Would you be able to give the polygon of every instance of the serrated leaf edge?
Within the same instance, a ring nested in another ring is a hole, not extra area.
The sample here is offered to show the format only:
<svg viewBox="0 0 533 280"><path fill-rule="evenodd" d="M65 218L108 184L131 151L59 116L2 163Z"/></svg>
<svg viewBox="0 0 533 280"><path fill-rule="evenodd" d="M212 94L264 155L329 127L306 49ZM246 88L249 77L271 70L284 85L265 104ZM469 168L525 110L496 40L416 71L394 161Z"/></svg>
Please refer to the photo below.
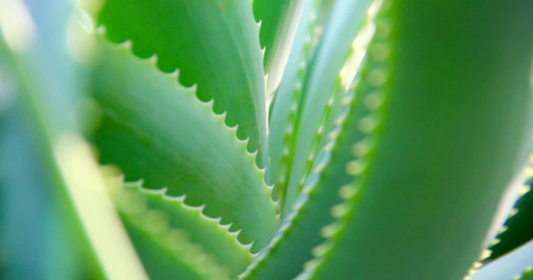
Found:
<svg viewBox="0 0 533 280"><path fill-rule="evenodd" d="M200 275L206 279L229 279L229 272L225 267L218 265L212 256L205 252L201 245L190 242L186 236L187 233L183 230L171 227L168 222L169 218L165 212L158 210L151 209L146 206L146 201L143 196L144 207L135 209L131 200L122 200L117 206L117 210L125 215L123 216L139 229L150 234L151 237L164 249L172 252L175 257L189 266ZM134 188L138 189L140 193L155 195L161 195L162 199L167 199L165 196L166 189L156 190L150 190L142 188L142 180L130 183L124 181L124 175L116 177L105 177L108 185L119 184L118 190L110 187L115 202L124 188ZM188 209L200 211L202 217L206 217L207 221L214 222L210 219L201 213L204 207L194 207L188 206L182 202L182 205ZM237 244L249 250L252 246L242 245L237 240ZM236 238L236 234L228 233ZM224 229L223 225L218 227Z"/></svg>
<svg viewBox="0 0 533 280"><path fill-rule="evenodd" d="M304 177L301 182L302 190L297 199L292 206L291 210L279 226L278 230L269 243L262 251L260 251L257 257L239 277L239 280L248 279L257 267L269 257L269 253L283 240L284 236L290 232L294 223L297 222L300 213L308 204L310 197L315 195L316 187L321 179L321 173L328 164L330 159L331 152L335 147L336 143L346 119L352 109L356 105L355 92L355 87L359 84L360 80L355 77L349 89L344 91L339 110L324 146L320 148L320 152L315 151L316 155L313 159L309 174ZM355 158L359 158L370 152L371 145L368 137L352 145L357 148L352 149ZM376 103L376 93L365 95L365 105L370 112L376 112L384 103L382 98ZM331 214L334 218L340 218L348 214L351 208L347 206L346 202L332 207ZM339 195L344 199L349 199L357 195L357 191L349 185L339 188ZM364 53L359 62L358 72L365 60L367 47L370 42L369 41L365 44L353 43L350 56L361 48L364 48ZM331 247L331 243L325 242L312 249L313 256L317 257L327 252ZM370 10L367 19L367 24L372 25L377 12L376 7L375 10ZM343 67L337 80L336 88L341 86L343 72L345 71ZM374 127L370 130L367 126L361 125L362 132L368 134L377 127ZM346 172L351 173L354 168L349 166L360 161L352 161L348 163ZM323 125L321 125L317 134L318 138L322 135ZM382 56L377 60L384 60L387 56ZM320 153L323 153L319 160L315 161ZM327 232L330 228L327 227L321 230ZM355 42L361 41L356 36ZM376 5L381 5L378 0ZM363 172L360 170L355 173ZM349 174L355 176L358 174Z"/></svg>
<svg viewBox="0 0 533 280"><path fill-rule="evenodd" d="M224 125L229 128L234 128L236 132L236 138L240 141L246 144L246 152L249 154L254 156L254 164L257 169L262 170L266 170L266 166L262 168L259 168L257 159L257 155L259 152L259 148L251 152L248 148L249 136L243 139L241 139L237 136L238 124L234 126L230 126L226 121L225 115L227 114L227 110L224 110L222 113L218 114L214 112L214 108L215 98L213 97L209 100L204 102L198 97L197 90L197 83L195 83L190 86L186 86L181 83L179 79L179 75L180 69L176 68L174 71L167 73L171 76L176 76L176 80L179 84L181 86L185 88L189 88L194 91L194 95L199 102L204 103L211 104L211 110L213 114L218 116L223 115L224 117ZM116 45L122 46L127 49L129 49L131 54L141 60L148 60L152 62L157 70L163 74L167 74L160 69L158 65L158 58L157 54L153 53L147 58L143 58L136 55L133 51L133 47L134 43L132 39L127 39L122 42L118 43L114 43L107 39L107 29L105 24L100 24L93 29L89 31L97 36L101 36L103 38L107 41L112 43ZM260 50L262 59L261 60L263 63L266 50L266 48L261 48L260 43L257 44ZM264 75L265 89L266 87L266 81L268 77ZM261 25L259 21L257 24L258 32ZM267 130L268 128L268 121L267 123ZM264 181L264 175L263 178Z"/></svg>
<svg viewBox="0 0 533 280"><path fill-rule="evenodd" d="M464 280L468 280L472 275L485 265L492 254L492 248L500 242L500 238L508 229L508 222L512 220L514 217L518 216L520 212L516 205L516 203L511 211L510 211L506 220L500 229L496 236L492 241L488 248L484 249L476 262L472 266L467 273L464 278ZM526 178L522 186L518 190L519 199L531 191L531 187L528 183L533 179L533 154L531 154L529 158L529 165L526 169Z"/></svg>
<svg viewBox="0 0 533 280"><path fill-rule="evenodd" d="M358 33L352 41L349 51L339 73L332 89L329 95L330 97L324 111L319 127L315 133L311 147L311 152L305 164L303 173L299 181L297 188L299 193L304 187L306 180L310 175L317 156L321 147L320 144L324 133L327 134L328 138L332 139L335 132L340 127L333 125L329 131L324 131L328 121L331 115L336 95L344 96L349 89L351 83L363 64L369 44L376 30L376 25L374 22L376 16L377 8L371 7L367 12L365 19ZM288 167L286 168L288 172L282 177L285 179L291 175L291 163L287 163ZM378 0L373 6L379 6L382 1ZM290 150L288 147L287 151L294 153L295 149ZM293 128L290 133L294 133Z"/></svg>
<svg viewBox="0 0 533 280"><path fill-rule="evenodd" d="M157 197L172 204L178 204L177 208L182 208L192 212L196 212L201 218L208 222L216 225L223 232L233 239L239 247L243 248L250 257L254 257L250 250L253 243L247 244L242 244L237 238L242 230L233 231L233 232L229 230L232 224L233 223L225 224L221 224L222 217L214 218L209 217L203 213L205 208L205 204L198 206L194 206L188 205L185 201L186 195L177 196L171 196L167 194L167 188L155 189L148 189L143 186L143 180L128 182L124 181L125 176L123 175L118 178L122 181L123 189L134 189L138 191L138 193Z"/></svg>
<svg viewBox="0 0 533 280"><path fill-rule="evenodd" d="M307 67L310 63L309 60L312 50L312 37L308 34L307 34L304 45L297 74L297 82L294 86L291 103L291 107L287 124L285 136L284 136L279 175L274 181L276 186L278 186L275 190L279 190L279 186L285 186L289 182L287 180L290 171L289 167L290 145L293 140L294 135L294 128L296 124L297 114L299 106L303 85L302 83L307 73ZM308 24L309 32L311 32L316 23L316 10L312 9ZM279 193L275 195L278 197L279 207L283 206L283 194ZM277 94L277 90L273 92ZM286 168L287 172L283 172ZM281 209L277 210L281 212ZM273 95L272 99L274 99Z"/></svg>
<svg viewBox="0 0 533 280"><path fill-rule="evenodd" d="M304 264L304 271L295 279L300 280L315 278L317 270L321 269L328 257L331 253L336 241L342 237L345 228L356 207L360 191L364 184L365 179L370 169L368 163L375 150L375 143L379 141L379 132L382 126L381 118L385 115L388 95L386 91L380 89L387 82L389 64L387 60L388 55L377 55L371 51L376 46L383 46L388 49L388 44L384 39L390 32L391 26L387 25L383 19L391 4L386 0L374 2L367 13L372 15L375 31L369 51L369 59L375 64L368 72L366 77L362 77L363 82L371 87L368 92L372 92L365 97L364 104L370 112L359 120L359 131L365 135L362 140L352 144L351 153L358 158L346 164L346 173L354 178L354 182L339 189L339 195L343 202L332 207L330 211L335 221L321 229L321 234L326 241L312 249L313 259ZM366 148L361 149L362 145Z"/></svg>
<svg viewBox="0 0 533 280"><path fill-rule="evenodd" d="M278 228L278 230L265 248L259 252L254 260L243 273L239 276L239 280L247 279L258 266L270 256L269 253L276 248L276 247L293 228L293 224L297 222L300 214L307 205L308 207L309 197L314 196L317 189L316 187L320 181L321 174L325 167L329 162L331 150L334 148L338 135L329 139L328 144L323 147L321 151L325 154L317 164L308 178L304 187L298 198L292 206L290 211ZM349 91L344 98L344 100L350 100L346 103L346 107L350 107L348 104L352 105L354 91ZM338 127L342 127L346 118L341 115L335 125Z"/></svg>
<svg viewBox="0 0 533 280"><path fill-rule="evenodd" d="M226 123L226 111L220 114L216 114L213 109L214 107L214 98L206 102L199 99L196 93L197 86L194 84L188 87L181 84L179 80L179 69L176 69L174 72L166 73L160 70L157 65L157 56L155 54L148 58L140 58L133 53L133 43L130 39L118 44L113 43L106 39L106 30L105 25L99 25L94 31L92 35L103 40L107 43L119 49L125 50L133 57L152 66L153 69L157 72L172 80L176 85L185 89L192 95L190 96L205 108L206 112L218 120L222 127L229 132L243 151L243 155L248 158L254 169L257 176L268 196L268 200L271 202L273 211L275 214L279 201L272 200L273 185L267 185L265 182L266 167L260 168L256 165L257 160L258 150L250 153L247 149L249 138L241 140L237 136L238 124L230 128ZM116 119L116 117L110 112L103 111L109 116ZM134 127L129 127L134 131L139 131ZM244 246L249 246L253 245L253 241L252 243ZM277 220L279 220L279 216L275 215ZM206 215L202 213L205 217L212 218ZM183 198L185 201L186 195L185 193ZM160 147L165 148L161 144ZM164 189L165 187L159 188Z"/></svg>

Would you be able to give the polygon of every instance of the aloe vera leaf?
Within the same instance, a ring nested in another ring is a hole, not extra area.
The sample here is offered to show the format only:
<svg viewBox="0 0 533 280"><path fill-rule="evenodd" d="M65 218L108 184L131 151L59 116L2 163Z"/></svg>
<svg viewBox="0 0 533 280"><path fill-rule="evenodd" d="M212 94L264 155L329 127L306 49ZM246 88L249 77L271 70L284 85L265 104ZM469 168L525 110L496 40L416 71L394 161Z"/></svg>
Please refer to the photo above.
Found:
<svg viewBox="0 0 533 280"><path fill-rule="evenodd" d="M270 129L269 132L270 180L274 185L275 195L277 199L282 199L285 192L280 186L286 186L284 180L285 172L289 158L289 144L292 137L296 118L297 107L301 97L302 82L305 75L310 53L312 33L317 6L315 1L306 1L303 9L298 28L287 64L284 75L279 87L276 91L274 102L272 104L269 125ZM279 203L284 203L280 200Z"/></svg>
<svg viewBox="0 0 533 280"><path fill-rule="evenodd" d="M146 187L152 189L167 188L169 196L186 195L185 203L192 206L205 205L204 214L212 218L222 217L222 224L232 224L230 231L242 230L238 240L245 244L254 243L251 251L256 251L266 243L276 228L275 204L271 200L271 189L266 186L263 179L264 173L254 165L254 156L246 151L246 142L236 139L235 128L231 129L224 124L224 115L215 115L212 110L212 102L204 103L197 99L194 89L181 86L177 81L177 74L164 74L149 60L142 61L133 55L128 47L113 46L100 39L100 54L93 65L92 94L102 113L100 125L90 137L99 150L101 164L116 164L124 173L128 181L143 179Z"/></svg>
<svg viewBox="0 0 533 280"><path fill-rule="evenodd" d="M133 41L134 53L142 57L148 57L155 53L158 57L158 67L167 73L179 69L181 74L180 82L187 86L198 84L198 96L203 102L214 98L214 110L216 114L227 113L226 124L231 127L238 125L237 137L242 140L249 138L248 152L260 151L256 162L260 168L266 167L267 131L264 72L262 66L262 55L259 43L258 27L254 20L251 1L233 0L200 0L196 1L184 0L172 1L156 0L108 0L104 6L99 17L99 23L105 25L108 31L108 37L114 42L122 42L129 39Z"/></svg>
<svg viewBox="0 0 533 280"><path fill-rule="evenodd" d="M381 64L370 71L364 79L383 99L383 103L361 123L361 128L369 133L372 148L360 160L347 165L347 172L356 175L351 191L359 193L348 198L343 205L347 210L332 224L322 230L328 240L316 259L308 264L306 270L298 279L351 279L363 276L367 279L460 279L466 272L490 237L486 235L505 193L514 193L513 179L518 179L530 149L532 96L530 86L533 35L531 14L533 5L527 1L499 2L488 3L484 1L460 2L385 1L376 22L376 35L371 49L379 45L392 51L387 55L372 58Z"/></svg>
<svg viewBox="0 0 533 280"><path fill-rule="evenodd" d="M6 167L1 169L6 171L6 191L17 196L10 202L12 207L17 207L16 211L6 211L6 215L17 215L16 220L36 221L36 226L32 228L23 225L28 231L16 225L11 229L15 239L22 239L12 243L20 245L9 257L14 268L14 274L5 276L20 279L68 279L84 277L95 279L103 279L103 273L96 259L89 240L81 228L87 224L79 218L76 207L69 196L67 187L63 179L54 154L54 142L59 134L73 130L74 125L71 106L76 96L73 62L65 47L65 40L72 3L61 1L48 1L45 5L38 1L4 1L0 3L0 54L3 66L7 65L12 76L3 85L12 82L18 86L9 93L14 101L6 119L5 156L2 160ZM25 256L21 247L35 245L40 244L31 249L33 256ZM29 260L32 264L23 263Z"/></svg>
<svg viewBox="0 0 533 280"><path fill-rule="evenodd" d="M302 191L286 218L281 224L278 231L267 247L263 249L241 277L243 279L292 279L302 271L304 263L312 259L317 250L313 248L326 240L321 234L321 229L335 220L332 214L336 215L344 209L337 207L332 212L323 210L331 208L343 201L337 193L346 193L346 185L351 183L354 178L345 172L345 165L359 157L347 152L355 141L359 143L358 149L362 151L369 148L368 143L365 142L365 134L358 129L360 120L368 114L370 110L366 105L375 96L366 91L366 85L357 78L348 92L343 96L338 116L334 123L334 130L340 132L328 135L328 141L322 148ZM368 72L374 66L370 64L361 69L363 73Z"/></svg>
<svg viewBox="0 0 533 280"><path fill-rule="evenodd" d="M194 245L190 241L182 232L169 226L168 221L168 214L162 211L145 209L137 209L131 206L129 209L121 211L121 216L130 237L151 279L173 279L196 280L223 280L230 279L227 271L213 263L210 256Z"/></svg>
<svg viewBox="0 0 533 280"><path fill-rule="evenodd" d="M201 273L199 268L195 268L195 265L190 264L182 259L182 255L167 247L169 244L163 243L165 236L160 236L147 231L139 226L134 226L132 221L124 219L123 220L129 235L136 249L139 253L142 262L149 276L153 279L175 279L192 280L225 279L223 278L210 278ZM181 241L180 245L186 246L185 241ZM208 267L212 264L202 264L202 266ZM205 258L205 256L201 255L194 257Z"/></svg>
<svg viewBox="0 0 533 280"><path fill-rule="evenodd" d="M533 279L533 269L531 268L528 269L524 272L522 276L515 280L530 280ZM514 280L516 279L512 279Z"/></svg>
<svg viewBox="0 0 533 280"><path fill-rule="evenodd" d="M328 21L335 3L338 2L335 0L322 0L321 3L317 20L317 26L319 30L320 35L323 31L323 27Z"/></svg>
<svg viewBox="0 0 533 280"><path fill-rule="evenodd" d="M375 26L373 22L377 8L379 5L379 0L370 8L366 15L365 20L358 34L351 45L348 56L343 66L338 75L332 92L327 104L323 115L321 119L319 128L312 142L312 147L306 164L304 165L302 178L307 178L310 174L314 163L315 165L316 157L322 147L339 133L341 128L333 123L339 118L338 114L349 86L362 65L370 41L375 31ZM306 179L302 179L296 188L289 188L290 191L298 193L303 189Z"/></svg>
<svg viewBox="0 0 533 280"><path fill-rule="evenodd" d="M520 200L530 191L530 183L533 175L531 167L527 167L525 173L526 178L523 181L524 183L519 189L516 195L517 199L509 199L509 203L514 203L513 209L507 213L504 212L498 217L494 219L502 225L497 227L497 222L488 236L495 236L491 241L489 246L482 253L478 260L474 262L471 268L466 275L465 278L469 278L481 268L482 270L485 265L522 245L531 239L530 238L510 248L504 248L508 250L505 253L499 252L500 254L495 255L492 249L500 243L503 237L507 243L511 237L507 236L510 225L513 231L517 231L521 233L529 233L531 223L527 223L527 218L524 222L522 215L527 216L528 213L521 212L517 205ZM525 228L521 228L521 223L526 223ZM515 219L518 219L518 223L515 225ZM519 238L514 242L520 242ZM531 164L531 155L529 164ZM507 208L507 204L506 206L503 208Z"/></svg>
<svg viewBox="0 0 533 280"><path fill-rule="evenodd" d="M24 108L20 101L21 84L16 80L14 59L0 33L0 182L2 194L0 204L1 208L2 256L2 279L67 279L80 275L78 270L63 265L69 263L68 258L76 253L72 246L68 251L59 241L64 238L63 243L72 242L72 232L68 232L64 222L57 215L58 208L53 206L57 202L57 198L54 194L46 190L54 189L57 178L46 173L48 169L46 158L38 148L40 143L33 130L34 125L31 119L24 115ZM55 250L51 250L51 246L57 246Z"/></svg>
<svg viewBox="0 0 533 280"><path fill-rule="evenodd" d="M473 280L482 280L529 279L526 277L531 277L527 271L533 264L533 260L531 256L533 256L533 241L529 241L523 245L503 256L493 261L479 270L468 279ZM524 276L520 278L522 274Z"/></svg>
<svg viewBox="0 0 533 280"><path fill-rule="evenodd" d="M529 280L533 279L533 268L532 270L531 268L524 272L524 273L521 277L516 280Z"/></svg>
<svg viewBox="0 0 533 280"><path fill-rule="evenodd" d="M524 193L516 203L515 208L511 214L513 215L504 223L504 231L498 235L495 241L497 243L492 245L490 249L492 252L490 259L496 259L518 247L533 238L533 230L530 225L533 225L533 192L530 191L531 187L531 180L529 180L528 184L524 186Z"/></svg>
<svg viewBox="0 0 533 280"><path fill-rule="evenodd" d="M295 137L290 146L290 159L287 177L288 182L283 207L282 217L285 217L290 210L290 206L298 196L305 170L309 163L309 158L313 150L317 145L317 135L330 99L334 91L334 86L338 78L339 73L348 56L351 45L363 22L366 12L372 1L368 0L343 0L336 3L330 16L330 20L327 24L311 63L303 85L302 97L298 108L297 119L294 130Z"/></svg>
<svg viewBox="0 0 533 280"><path fill-rule="evenodd" d="M75 56L68 47L72 42L71 31L76 31L76 25L71 24L72 3L68 1L56 1L44 3L37 1L11 2L12 6L8 11L17 17L8 17L16 22L3 21L1 27L7 43L13 54L13 67L22 88L19 95L22 108L30 121L37 145L40 150L46 170L54 180L49 191L54 200L49 203L58 210L49 210L58 214L65 229L56 228L66 234L56 236L58 245L50 245L55 253L67 253L79 247L84 247L87 256L78 257L70 254L63 262L57 258L58 262L53 264L62 268L69 267L82 267L68 264L78 259L87 263L97 276L103 274L110 279L119 279L123 277L130 279L145 279L145 274L128 239L121 239L125 232L119 219L106 195L99 192L104 190L98 175L93 172L96 165L84 141L80 139L74 119L74 107L81 85L76 78L78 72L73 59ZM62 275L54 275L54 279L61 279ZM86 177L92 178L90 184ZM107 227L101 227L102 222Z"/></svg>
<svg viewBox="0 0 533 280"><path fill-rule="evenodd" d="M212 279L219 280L230 279L230 272L226 267L222 267L217 264L214 256L204 250L208 248L195 243L194 231L201 231L206 229L205 224L209 220L198 218L198 211L187 207L174 199L174 204L167 198L163 197L164 189L155 191L142 188L142 182L124 182L121 175L117 176L115 168L104 168L100 169L106 181L108 190L126 227L129 234L151 279L181 279L192 280L203 279L208 280ZM215 241L220 241L219 233L210 229L206 234L212 234ZM228 252L228 257L232 258L232 252ZM187 224L187 228L182 228L183 224ZM223 249L224 244L220 244Z"/></svg>
<svg viewBox="0 0 533 280"><path fill-rule="evenodd" d="M212 256L213 262L223 267L228 269L229 276L233 278L243 271L253 258L249 251L251 247L240 244L236 239L238 232L230 233L228 230L229 226L222 226L219 219L212 219L202 214L203 207L193 207L186 205L183 201L184 197L178 198L167 197L165 189L153 191L142 187L142 182L126 182L118 181L119 185L114 195L116 203L119 204L119 209L126 209L133 208L156 210L166 213L169 226L182 232L192 243L197 245L202 248L208 254Z"/></svg>
<svg viewBox="0 0 533 280"><path fill-rule="evenodd" d="M253 3L253 9L256 21L261 21L260 36L260 42L262 47L266 48L263 62L265 71L268 76L267 85L267 104L270 104L269 99L271 100L273 93L281 82L297 30L305 0L277 0L273 1L267 0L255 0Z"/></svg>
<svg viewBox="0 0 533 280"><path fill-rule="evenodd" d="M47 190L53 188L54 181L46 172L47 168L43 163L42 156L36 148L35 141L30 129L31 127L20 109L10 108L3 117L3 123L0 133L0 179L2 183L2 233L2 246L5 256L2 265L4 271L3 279L69 279L80 274L72 267L61 265L69 262L68 257L75 252L71 250L65 250L59 241L65 237L69 238L65 231L65 226L56 214L59 209L52 206L55 199ZM59 250L51 250L50 246L58 246Z"/></svg>

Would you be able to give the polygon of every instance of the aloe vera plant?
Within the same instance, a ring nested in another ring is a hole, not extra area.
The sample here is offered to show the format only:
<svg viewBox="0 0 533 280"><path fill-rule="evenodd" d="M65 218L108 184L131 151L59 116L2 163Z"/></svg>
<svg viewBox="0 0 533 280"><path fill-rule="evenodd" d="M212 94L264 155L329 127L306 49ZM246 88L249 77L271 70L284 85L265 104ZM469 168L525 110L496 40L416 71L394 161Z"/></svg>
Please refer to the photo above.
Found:
<svg viewBox="0 0 533 280"><path fill-rule="evenodd" d="M497 1L361 0L88 0L73 2L69 0L0 0L0 177L2 214L0 224L2 279L109 279L274 280L305 279L492 280L533 279L533 227L531 194L533 127L533 2L526 0Z"/></svg>

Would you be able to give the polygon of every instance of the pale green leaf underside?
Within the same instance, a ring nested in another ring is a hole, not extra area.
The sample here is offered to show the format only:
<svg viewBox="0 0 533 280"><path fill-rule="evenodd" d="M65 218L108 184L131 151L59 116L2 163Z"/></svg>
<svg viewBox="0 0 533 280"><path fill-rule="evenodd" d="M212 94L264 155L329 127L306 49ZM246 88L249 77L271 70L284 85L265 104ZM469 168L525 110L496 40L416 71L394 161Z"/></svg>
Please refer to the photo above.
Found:
<svg viewBox="0 0 533 280"><path fill-rule="evenodd" d="M0 197L0 205L2 209L0 241L0 253L2 270L1 275L7 279L34 279L53 280L59 277L64 279L78 275L78 271L71 266L65 267L66 261L74 256L72 249L83 244L71 242L70 236L61 240L57 238L66 228L64 222L57 218L53 211L58 212L62 204L58 200L54 188L57 177L46 172L51 168L43 160L38 140L30 129L34 128L25 115L19 100L10 99L0 113L0 186L2 190ZM48 244L56 244L58 252L47 250ZM56 262L50 262L51 258L65 260L62 264ZM6 84L3 90L12 90L16 88ZM9 76L4 72L0 77L0 81ZM7 93L0 89L0 95ZM43 189L52 191L44 193ZM1 71L7 69L0 66ZM92 264L87 260L87 266ZM87 267L77 266L82 269Z"/></svg>
<svg viewBox="0 0 533 280"><path fill-rule="evenodd" d="M289 158L289 145L291 140L294 135L294 128L298 106L301 96L302 81L306 72L306 67L308 63L311 44L311 35L314 24L314 17L316 13L317 5L314 1L306 1L303 9L298 28L284 74L283 78L275 94L275 98L271 107L271 113L269 121L269 132L270 180L274 185L277 198L281 204L283 200L285 182Z"/></svg>
<svg viewBox="0 0 533 280"><path fill-rule="evenodd" d="M261 21L260 38L261 46L266 48L264 63L265 72L268 76L267 85L267 93L270 97L278 86L284 74L284 70L291 50L304 4L306 0L253 0L253 8L256 21Z"/></svg>
<svg viewBox="0 0 533 280"><path fill-rule="evenodd" d="M213 114L211 103L203 103L197 99L193 88L186 88L180 85L175 74L164 74L149 60L142 61L134 56L129 48L113 46L109 43L99 42L99 55L95 60L92 71L92 96L101 113L99 123L90 138L99 150L101 164L115 164L122 170L129 181L142 179L146 188L161 189L166 187L170 196L186 195L185 203L194 206L205 205L204 214L213 218L222 217L222 224L232 224L230 231L242 230L238 238L244 245L255 241L252 250L256 251L266 244L276 228L275 206L270 197L271 191L263 181L264 173L255 167L253 156L247 153L245 144L236 138L234 129L229 129L224 123L224 117Z"/></svg>
<svg viewBox="0 0 533 280"><path fill-rule="evenodd" d="M259 43L258 27L254 20L251 1L233 0L177 0L173 1L157 0L108 0L103 8L98 22L106 26L109 38L115 42L121 42L129 39L133 40L134 52L141 57L148 57L155 53L158 57L158 67L167 73L179 69L181 73L180 81L187 86L198 84L198 97L204 101L215 98L214 111L218 114L227 112L226 123L230 126L238 125L238 136L241 140L249 138L248 151L252 152L259 151L257 163L261 168L266 166L267 132L264 76L261 51Z"/></svg>
<svg viewBox="0 0 533 280"><path fill-rule="evenodd" d="M320 143L318 132L328 108L328 102L333 95L342 96L342 91L339 95L335 85L342 67L346 60L352 43L362 24L371 1L367 0L344 0L338 2L331 15L310 65L303 84L303 91L298 110L298 118L294 130L295 137L291 144L290 151L291 159L287 177L286 197L284 203L282 217L287 215L301 188L301 181L309 165L308 161L310 157L314 158L313 151ZM328 131L324 128L324 134Z"/></svg>
<svg viewBox="0 0 533 280"><path fill-rule="evenodd" d="M531 166L526 172L527 177L519 192L520 197L516 201L513 209L507 218L502 228L489 248L491 252L490 259L496 259L514 248L515 248L528 241L531 231L533 211L532 213L533 193L531 189L533 181L532 177L533 173L533 169ZM530 165L532 162L533 156L530 160Z"/></svg>
<svg viewBox="0 0 533 280"><path fill-rule="evenodd" d="M145 212L135 213L119 213L130 238L136 249L147 273L151 279L216 280L230 280L228 271L218 266L212 261L211 256L205 254L201 248L192 244L188 238L180 231L169 227L167 223L167 217L165 213L160 211L150 210Z"/></svg>
<svg viewBox="0 0 533 280"><path fill-rule="evenodd" d="M529 268L533 267L533 241L531 241L518 248L485 266L472 275L471 280L508 280L515 279L515 277L519 277ZM524 275L525 278L519 278L522 279L530 279L531 276Z"/></svg>
<svg viewBox="0 0 533 280"><path fill-rule="evenodd" d="M244 279L291 279L303 270L303 264L317 254L313 248L326 240L321 229L335 220L332 214L337 216L345 209L340 206L334 207L342 201L339 192L344 196L354 195L354 193L346 193L347 187L354 179L353 175L346 172L346 166L359 157L349 152L352 148L352 143L359 143L359 150L369 149L365 132L360 130L360 121L369 114L371 110L368 105L374 96L367 90L365 83L359 83L359 79L355 79L353 87L342 97L338 115L334 122L333 132L327 135L327 142L318 154L317 159L301 193L269 245L259 253L258 257L245 274ZM370 64L363 69L363 74L374 65ZM356 90L359 94L355 95Z"/></svg>
<svg viewBox="0 0 533 280"><path fill-rule="evenodd" d="M67 0L51 0L46 2L37 1L1 2L0 26L0 177L2 192L0 199L2 235L0 270L0 278L17 279L42 279L46 280L88 277L102 280L104 268L97 263L97 256L88 234L79 235L89 227L79 215L79 209L71 197L54 154L58 137L68 133L78 133L74 118L75 105L81 86L76 76L78 70L65 44L73 3ZM19 27L28 21L31 25L27 29Z"/></svg>
<svg viewBox="0 0 533 280"><path fill-rule="evenodd" d="M157 211L164 213L169 227L179 231L188 241L200 248L208 255L212 256L212 261L218 265L226 268L228 276L234 278L243 271L253 258L249 251L249 247L241 245L236 239L238 232L232 233L228 231L229 226L223 226L219 224L219 220L210 218L203 215L201 207L192 207L185 204L182 200L185 197L175 198L169 197L165 195L165 190L150 190L142 187L142 182L128 183L130 182L123 183L119 179L119 185L113 196L118 208L123 210L123 213L128 213L128 211L140 213L140 212Z"/></svg>

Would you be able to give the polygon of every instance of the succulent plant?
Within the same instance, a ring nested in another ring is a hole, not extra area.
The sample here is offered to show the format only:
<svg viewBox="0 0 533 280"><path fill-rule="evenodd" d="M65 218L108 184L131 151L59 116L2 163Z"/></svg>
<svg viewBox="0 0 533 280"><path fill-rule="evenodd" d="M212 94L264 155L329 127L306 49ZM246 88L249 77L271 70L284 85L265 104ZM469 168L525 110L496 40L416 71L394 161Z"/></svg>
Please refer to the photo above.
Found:
<svg viewBox="0 0 533 280"><path fill-rule="evenodd" d="M533 227L531 194L533 126L533 2L526 0L495 1L363 0L78 0L1 0L0 7L0 175L2 215L0 225L2 279L101 279L282 280L297 279L494 280L533 279Z"/></svg>

